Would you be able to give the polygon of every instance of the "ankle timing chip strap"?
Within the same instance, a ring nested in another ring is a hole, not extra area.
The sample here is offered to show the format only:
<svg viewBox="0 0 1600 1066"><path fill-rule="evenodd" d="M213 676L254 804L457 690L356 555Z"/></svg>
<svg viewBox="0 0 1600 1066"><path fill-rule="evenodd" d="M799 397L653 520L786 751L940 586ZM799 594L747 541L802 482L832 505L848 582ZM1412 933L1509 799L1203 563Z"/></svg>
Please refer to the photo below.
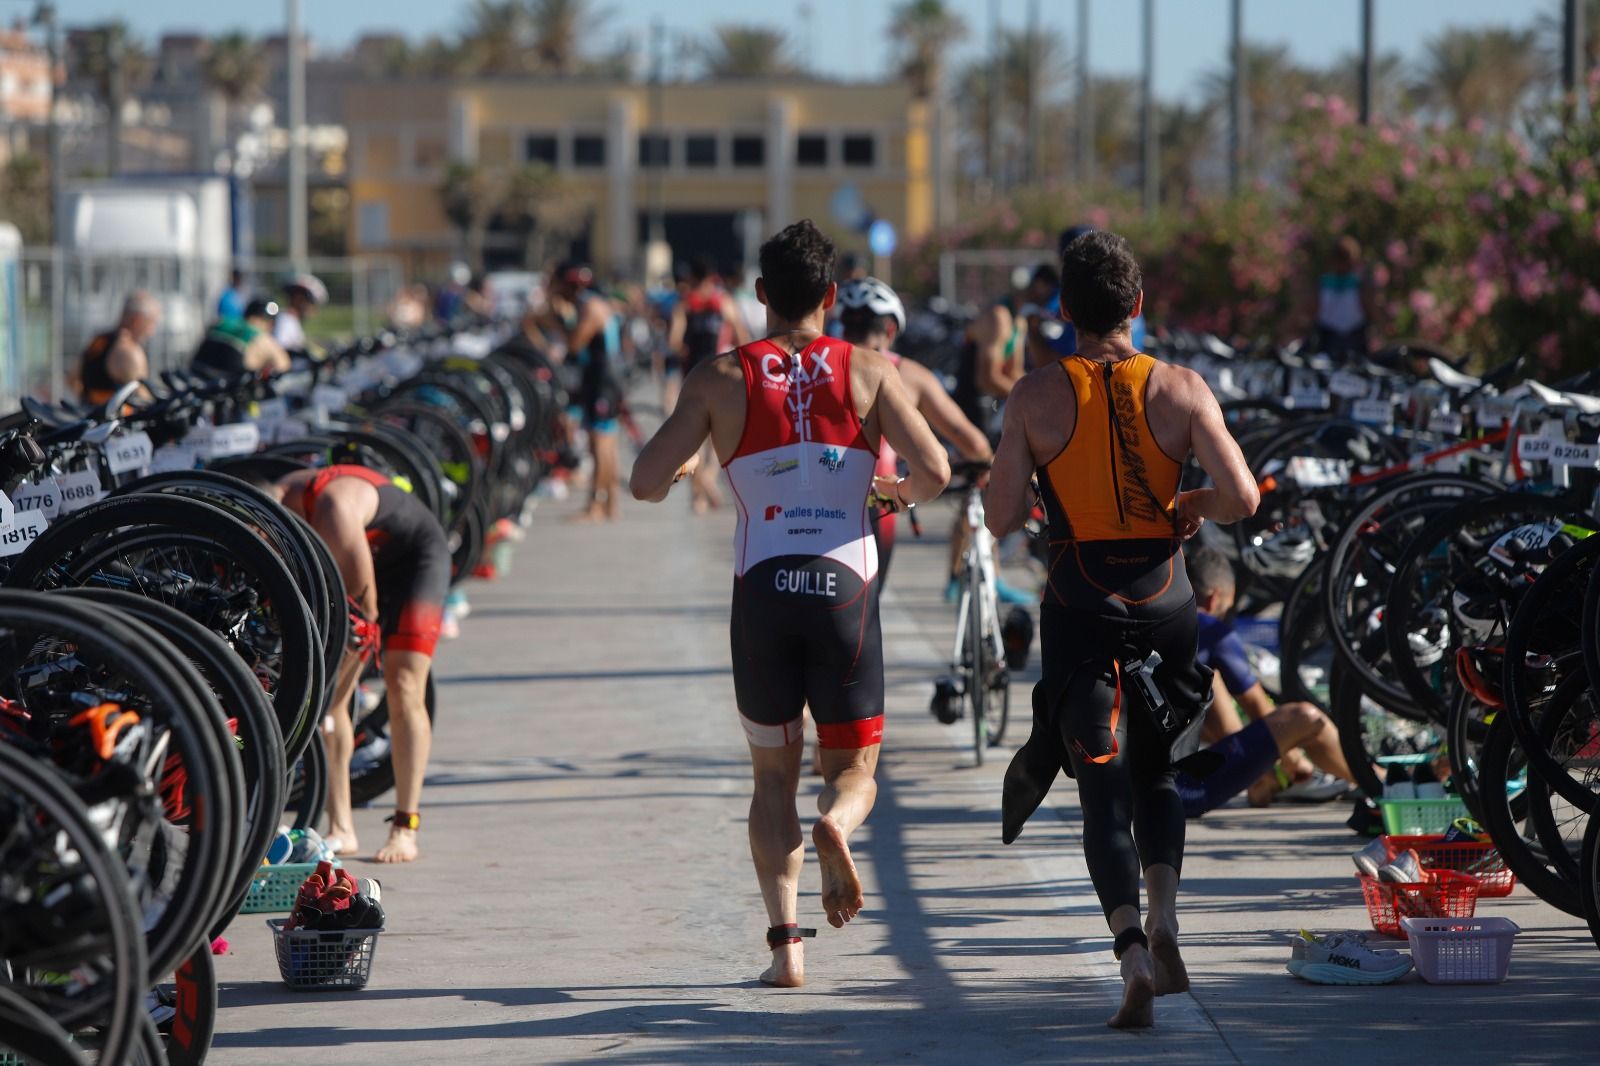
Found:
<svg viewBox="0 0 1600 1066"><path fill-rule="evenodd" d="M1129 947L1137 945L1148 950L1149 944L1146 933L1135 925L1124 930L1116 936L1113 946L1114 957L1119 960Z"/></svg>
<svg viewBox="0 0 1600 1066"><path fill-rule="evenodd" d="M416 812L409 812L396 810L393 815L385 820L397 828L409 829L415 831L420 828L420 814Z"/></svg>
<svg viewBox="0 0 1600 1066"><path fill-rule="evenodd" d="M779 946L800 942L802 938L809 938L817 936L817 930L813 928L803 928L794 923L770 927L765 935L769 948L774 949Z"/></svg>

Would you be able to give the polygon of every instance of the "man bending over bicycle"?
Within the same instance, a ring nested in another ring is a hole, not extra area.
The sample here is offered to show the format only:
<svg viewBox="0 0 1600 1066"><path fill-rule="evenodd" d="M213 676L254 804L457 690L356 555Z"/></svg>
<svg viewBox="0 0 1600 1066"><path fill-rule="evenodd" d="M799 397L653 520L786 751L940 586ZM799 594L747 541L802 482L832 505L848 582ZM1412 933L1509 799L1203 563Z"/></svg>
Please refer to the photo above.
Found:
<svg viewBox="0 0 1600 1066"><path fill-rule="evenodd" d="M329 709L334 729L327 735L329 843L346 856L358 850L352 811L350 769L354 740L350 706L365 663L382 649L381 662L389 711L396 803L388 839L375 855L377 862L394 863L416 860L420 793L432 741L425 703L426 686L451 578L451 557L444 531L426 506L381 474L358 465L337 465L318 470L296 471L269 486L284 506L306 518L329 548L345 584L352 606L352 642L341 664Z"/></svg>

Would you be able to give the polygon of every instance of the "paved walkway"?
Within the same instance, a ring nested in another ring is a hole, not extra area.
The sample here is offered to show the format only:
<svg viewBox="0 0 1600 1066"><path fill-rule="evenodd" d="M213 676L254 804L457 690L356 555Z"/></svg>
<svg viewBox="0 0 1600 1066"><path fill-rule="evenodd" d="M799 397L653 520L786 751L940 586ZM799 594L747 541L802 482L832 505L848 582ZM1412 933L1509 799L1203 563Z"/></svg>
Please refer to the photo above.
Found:
<svg viewBox="0 0 1600 1066"><path fill-rule="evenodd" d="M1092 1062L1157 1058L1173 1062L1594 1061L1594 1004L1600 1000L1600 958L1582 925L1522 893L1482 908L1522 924L1511 980L1502 986L1335 989L1304 985L1283 973L1289 931L1364 926L1342 809L1222 810L1191 826L1181 915L1195 992L1158 1001L1158 1029L1134 1036L1105 1029L1119 990L1100 913L1082 864L1075 793L1065 779L1016 845L999 844L999 781L1009 752L974 770L965 726L941 727L925 712L931 677L940 670L950 611L938 600L948 510L928 507L926 541L903 539L884 613L889 702L879 804L854 846L867 888L868 910L842 933L822 923L814 862L802 878L802 919L823 928L807 948L808 987L776 993L752 980L765 965L764 917L746 851L747 759L732 705L727 639L731 515L695 518L677 495L662 507L629 506L617 527L569 526L570 503L543 506L508 579L475 587L463 638L442 648L439 726L425 804L424 861L407 868L352 867L382 877L390 930L381 938L372 987L358 994L296 995L281 988L260 916L242 917L229 931L234 953L220 960L223 1010L212 1061L223 1064L467 1062L812 1063L843 1057L871 1063ZM357 812L368 849L381 841L383 809ZM1027 677L1013 691L1013 744L1026 724ZM801 815L814 815L815 778L806 783Z"/></svg>

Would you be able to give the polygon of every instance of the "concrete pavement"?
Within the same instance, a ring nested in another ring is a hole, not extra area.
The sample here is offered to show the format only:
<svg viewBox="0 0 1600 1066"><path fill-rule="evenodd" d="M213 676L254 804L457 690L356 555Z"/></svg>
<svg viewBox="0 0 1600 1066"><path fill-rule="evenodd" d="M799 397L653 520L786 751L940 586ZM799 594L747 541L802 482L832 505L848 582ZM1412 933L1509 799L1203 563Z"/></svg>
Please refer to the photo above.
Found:
<svg viewBox="0 0 1600 1066"><path fill-rule="evenodd" d="M243 916L229 931L234 953L218 960L223 1008L212 1061L221 1064L479 1062L765 1063L1122 1061L1152 1057L1175 1062L1594 1061L1600 958L1582 925L1524 893L1479 907L1522 925L1509 982L1487 987L1324 988L1302 984L1283 973L1292 929L1363 928L1366 919L1348 855L1359 843L1342 825L1344 808L1224 809L1191 826L1180 910L1194 993L1158 1000L1156 1030L1124 1035L1104 1028L1120 990L1105 928L1081 859L1075 791L1065 778L1016 845L999 844L999 785L1008 750L974 770L965 723L943 728L926 714L931 678L942 669L952 612L939 598L949 510L927 507L925 541L902 537L884 613L889 702L879 804L853 845L867 888L867 911L841 933L822 922L814 861L802 879L801 920L822 928L807 946L807 988L780 992L759 987L765 920L745 846L748 764L726 667L732 516L694 517L680 493L660 507L629 506L619 526L567 525L573 503L543 505L507 579L471 588L474 610L460 639L441 648L439 729L424 803L423 862L399 869L352 862L354 873L382 877L390 930L380 938L372 985L362 993L305 995L281 987L261 916ZM1029 678L1014 685L1011 744L1023 739ZM384 810L357 812L367 853L382 840ZM815 778L803 785L802 820L814 818Z"/></svg>

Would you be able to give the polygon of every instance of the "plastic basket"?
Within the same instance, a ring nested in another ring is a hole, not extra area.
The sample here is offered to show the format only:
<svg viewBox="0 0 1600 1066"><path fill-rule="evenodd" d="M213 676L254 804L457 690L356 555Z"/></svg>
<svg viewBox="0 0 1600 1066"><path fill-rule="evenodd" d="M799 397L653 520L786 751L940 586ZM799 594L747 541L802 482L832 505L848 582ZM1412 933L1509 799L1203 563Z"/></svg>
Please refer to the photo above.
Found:
<svg viewBox="0 0 1600 1066"><path fill-rule="evenodd" d="M245 914L264 913L287 913L292 911L301 885L317 868L318 863L297 863L260 867L259 876L252 881L240 912ZM333 865L337 868L340 864L335 860Z"/></svg>
<svg viewBox="0 0 1600 1066"><path fill-rule="evenodd" d="M266 923L273 933L277 961L282 979L289 988L300 991L365 988L370 978L377 937L383 929L330 931L284 929L287 919L268 919Z"/></svg>
<svg viewBox="0 0 1600 1066"><path fill-rule="evenodd" d="M1471 918L1463 920L1407 917L1401 923L1410 946L1417 971L1424 980L1431 983L1499 983L1506 978L1515 937L1520 930L1512 920L1498 917Z"/></svg>
<svg viewBox="0 0 1600 1066"><path fill-rule="evenodd" d="M1399 836L1408 835L1443 834L1457 818L1468 816L1468 810L1459 797L1449 796L1443 798L1380 800L1386 834Z"/></svg>
<svg viewBox="0 0 1600 1066"><path fill-rule="evenodd" d="M1396 937L1401 935L1400 920L1407 917L1448 918L1469 918L1474 916L1479 887L1477 878L1449 871L1440 871L1431 875L1431 880L1425 883L1401 884L1384 882L1358 873L1372 927L1380 933Z"/></svg>
<svg viewBox="0 0 1600 1066"><path fill-rule="evenodd" d="M1448 870L1471 875L1479 879L1479 898L1510 896L1516 884L1515 876L1506 866L1500 854L1490 842L1465 841L1445 842L1441 835L1424 836L1386 836L1382 839L1390 861L1408 849L1417 851L1424 869L1432 871Z"/></svg>

